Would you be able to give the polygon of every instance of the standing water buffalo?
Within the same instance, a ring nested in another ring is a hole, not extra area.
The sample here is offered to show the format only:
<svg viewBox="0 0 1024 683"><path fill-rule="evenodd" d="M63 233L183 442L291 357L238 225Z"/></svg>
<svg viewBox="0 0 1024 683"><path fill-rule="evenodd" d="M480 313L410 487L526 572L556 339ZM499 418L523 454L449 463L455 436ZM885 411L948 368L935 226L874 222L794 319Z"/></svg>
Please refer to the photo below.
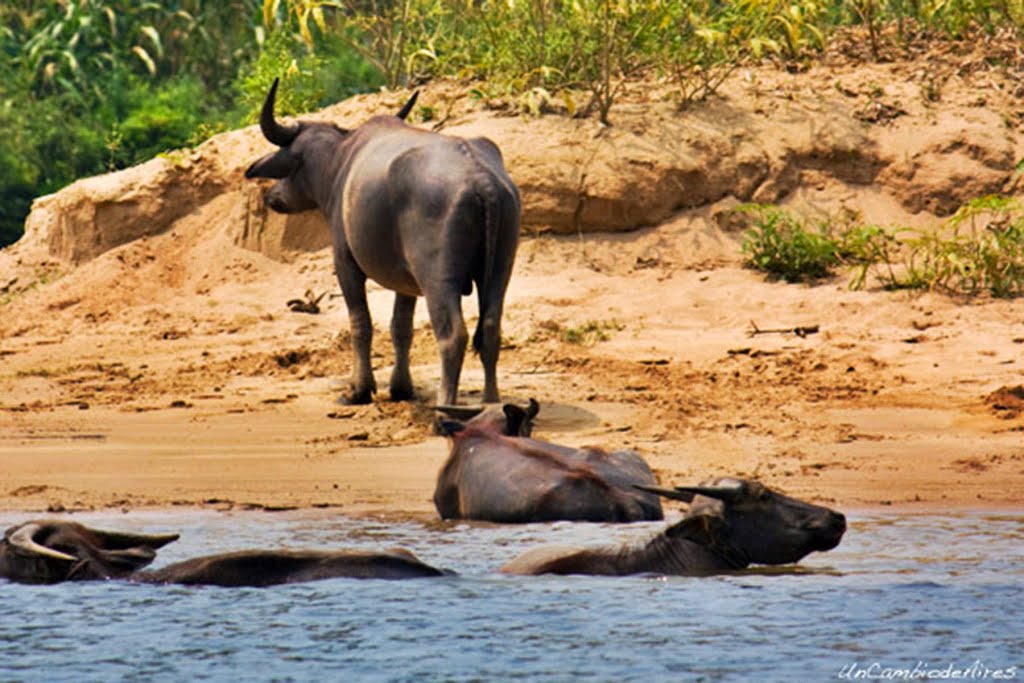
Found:
<svg viewBox="0 0 1024 683"><path fill-rule="evenodd" d="M441 370L438 403L454 405L468 337L461 309L461 297L477 289L480 318L472 341L485 369L484 403L500 401L496 373L504 295L511 275L518 239L521 206L518 191L506 172L499 148L487 138L462 139L413 128L404 122L415 101L415 93L395 116L377 116L352 131L324 123L302 121L286 126L274 120L276 79L264 103L259 123L265 138L281 148L250 165L245 177L279 179L264 197L269 208L284 213L320 208L330 226L337 277L348 308L355 355L351 392L342 402L369 403L376 388L370 361L372 326L364 288L367 277L396 293L391 328L396 360L390 383L391 400L409 400L414 394L408 362L416 297L424 295L440 352Z"/></svg>
<svg viewBox="0 0 1024 683"><path fill-rule="evenodd" d="M608 452L595 448L575 449L529 438L532 418L536 416L540 406L531 400L529 409L507 404L502 411L486 410L465 423L450 421L441 424L452 439L452 452L439 474L434 496L435 506L443 519L462 518L500 522L532 522L562 520L626 522L663 519L658 495L637 490L633 485L656 483L651 470L639 455L631 451Z"/></svg>
<svg viewBox="0 0 1024 683"><path fill-rule="evenodd" d="M111 579L121 579L136 583L236 586L265 586L344 577L396 579L441 576L448 573L424 564L407 550L397 549L381 552L352 551L245 550L190 559L153 571L139 571L153 561L157 549L178 538L178 534L149 535L95 530L73 522L51 520L28 522L8 529L0 543L0 578L22 583L50 583Z"/></svg>
<svg viewBox="0 0 1024 683"><path fill-rule="evenodd" d="M840 513L779 494L756 482L732 478L720 478L695 487L678 487L672 490L643 486L643 490L691 503L686 517L642 545L625 547L593 548L550 546L527 551L504 566L502 572L514 574L567 574L622 575L649 573L676 575L700 575L739 570L753 564L776 565L794 563L813 551L827 551L837 546L846 528L845 517Z"/></svg>

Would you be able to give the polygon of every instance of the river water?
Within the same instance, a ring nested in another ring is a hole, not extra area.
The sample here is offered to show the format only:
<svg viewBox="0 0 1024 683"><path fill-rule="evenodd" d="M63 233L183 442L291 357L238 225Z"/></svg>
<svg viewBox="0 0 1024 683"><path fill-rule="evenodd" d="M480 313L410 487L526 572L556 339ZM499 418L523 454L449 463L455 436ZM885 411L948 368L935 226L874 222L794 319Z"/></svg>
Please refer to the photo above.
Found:
<svg viewBox="0 0 1024 683"><path fill-rule="evenodd" d="M408 547L427 563L457 571L458 577L401 581L343 579L259 589L130 585L118 582L25 586L0 581L0 681L514 681L781 681L878 680L901 668L911 676L949 673L945 680L977 680L997 669L1024 680L1024 513L967 513L952 515L853 514L843 544L829 553L811 555L796 567L707 578L505 577L494 570L519 551L543 543L622 543L656 533L664 524L609 525L560 523L519 526L403 523L295 513L133 512L127 516L108 512L75 515L72 519L99 527L152 532L181 531L181 540L162 549L154 567L197 555L249 547ZM4 513L0 518L3 528L27 517Z"/></svg>

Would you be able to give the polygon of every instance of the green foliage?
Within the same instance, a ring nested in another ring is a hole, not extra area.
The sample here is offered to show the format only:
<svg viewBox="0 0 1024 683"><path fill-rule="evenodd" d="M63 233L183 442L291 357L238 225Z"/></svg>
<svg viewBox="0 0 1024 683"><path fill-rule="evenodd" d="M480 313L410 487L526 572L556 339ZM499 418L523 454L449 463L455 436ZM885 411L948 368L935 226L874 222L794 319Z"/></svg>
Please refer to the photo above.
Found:
<svg viewBox="0 0 1024 683"><path fill-rule="evenodd" d="M1024 296L1024 205L1017 199L995 196L985 196L968 202L947 221L944 230L919 231L906 228L865 225L850 216L820 224L816 230L808 229L806 220L773 206L745 207L755 216L755 227L749 231L743 247L751 267L778 275L791 282L827 275L839 264L852 267L851 288L864 288L871 276L885 288L938 291L957 296L974 297L984 295L1002 298Z"/></svg>
<svg viewBox="0 0 1024 683"><path fill-rule="evenodd" d="M160 86L141 87L133 91L130 108L122 120L112 131L113 135L108 140L115 138L118 144L111 152L112 166L119 168L133 163L138 159L147 159L167 150L182 146L194 132L202 119L200 111L184 103L202 101L204 87L199 81L188 78L183 78Z"/></svg>
<svg viewBox="0 0 1024 683"><path fill-rule="evenodd" d="M623 330L623 326L616 321L589 320L579 326L564 328L561 331L562 340L568 343L584 345L592 345L599 342L609 341L610 337L610 332Z"/></svg>
<svg viewBox="0 0 1024 683"><path fill-rule="evenodd" d="M885 269L880 276L888 282L893 282L896 278L892 265L896 259L900 249L899 234L902 230L873 225L865 225L854 222L846 225L836 234L837 252L842 263L853 267L850 289L860 289L865 286L869 273ZM838 231L832 230L834 235Z"/></svg>
<svg viewBox="0 0 1024 683"><path fill-rule="evenodd" d="M814 229L809 228L806 221L778 207L766 205L748 205L741 208L753 216L753 227L747 231L742 247L743 253L747 255L747 262L750 267L770 273L789 282L805 281L825 277L831 274L833 268L840 263L839 243L828 234L827 225L821 225Z"/></svg>
<svg viewBox="0 0 1024 683"><path fill-rule="evenodd" d="M194 76L213 89L218 89L230 82L236 59L253 37L258 0L180 0L162 3L125 0L79 0L55 3L39 3L28 0L9 0L10 6L0 12L14 27L8 36L16 47L12 52L20 69L30 77L34 95L44 95L56 92L101 93L98 83L112 69L150 78L161 78L173 74Z"/></svg>
<svg viewBox="0 0 1024 683"><path fill-rule="evenodd" d="M33 198L56 190L75 179L141 161L166 148L183 145L199 122L230 108L233 97L226 78L250 46L256 0L183 0L161 3L126 0L79 0L43 3L30 0L6 0L0 7L0 119L6 140L0 155L0 247L18 238Z"/></svg>
<svg viewBox="0 0 1024 683"><path fill-rule="evenodd" d="M1014 297L1024 295L1024 207L1016 199L994 196L987 196L973 200L959 209L949 220L950 236L943 238L934 234L922 234L908 244L907 275L897 284L909 287L933 289L957 295L974 296L985 293L995 297Z"/></svg>
<svg viewBox="0 0 1024 683"><path fill-rule="evenodd" d="M238 84L241 105L247 113L243 119L248 123L256 121L267 93L275 78L281 78L281 86L276 97L276 110L278 114L287 115L302 113L314 109L321 101L323 93L315 80L323 61L307 50L301 40L283 27L270 34L255 60L240 70Z"/></svg>
<svg viewBox="0 0 1024 683"><path fill-rule="evenodd" d="M439 76L476 80L475 95L508 99L535 116L557 107L572 116L594 113L606 124L614 123L613 109L631 75L656 73L675 86L680 107L707 98L744 60L772 58L797 67L824 48L835 26L865 25L875 57L890 34L881 28L895 22L899 36L970 36L973 32L1024 29L1024 3L1017 0L764 0L662 2L658 0L374 0L169 0L162 2L131 0L6 0L0 4L0 123L7 134L0 155L0 247L16 238L33 197L53 191L76 178L136 163L166 150L200 142L214 132L252 121L273 78L280 76L279 107L284 114L303 112L382 85L408 85ZM843 261L844 247L817 228L780 236L790 226L783 220L763 234L749 255L798 278L829 269L829 249ZM987 238L1008 241L999 248L1013 249L1013 231ZM796 247L776 262L767 257L792 242ZM862 248L886 246L880 234L863 241ZM976 252L970 259L995 259Z"/></svg>
<svg viewBox="0 0 1024 683"><path fill-rule="evenodd" d="M315 54L286 30L275 30L263 41L262 0L172 0L161 3L130 0L68 0L46 3L35 0L6 0L0 4L0 127L6 134L0 152L0 248L18 238L33 198L57 190L75 179L135 164L171 149L197 144L216 132L250 121L274 76L284 76L287 84L278 97L286 113L305 111L381 84L371 67L331 31L321 36Z"/></svg>

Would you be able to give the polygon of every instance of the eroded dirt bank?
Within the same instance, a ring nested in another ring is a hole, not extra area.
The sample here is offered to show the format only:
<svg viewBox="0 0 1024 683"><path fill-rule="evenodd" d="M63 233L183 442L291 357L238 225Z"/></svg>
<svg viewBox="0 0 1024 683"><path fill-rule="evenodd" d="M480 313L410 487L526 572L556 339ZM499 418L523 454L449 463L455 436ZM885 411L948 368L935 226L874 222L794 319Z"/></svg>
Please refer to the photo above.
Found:
<svg viewBox="0 0 1024 683"><path fill-rule="evenodd" d="M739 72L718 100L682 115L639 86L608 129L559 117L513 118L460 97L452 85L427 90L450 132L489 134L501 145L526 201L524 238L507 302L500 376L507 399L537 398L543 404L536 435L563 443L635 448L647 457L664 483L682 483L717 474L753 475L795 494L844 506L1021 506L1024 497L1024 312L1019 301L957 302L941 295L848 290L846 276L813 286L780 284L742 267L739 231L723 218L739 200L780 201L810 211L855 210L874 221L930 226L964 200L988 192L1017 192L1022 100L1010 72L971 67L962 55L922 76L914 63L823 67L795 76L768 69ZM421 398L417 404L333 405L332 380L347 378L350 354L343 301L326 295L319 316L289 312L286 300L336 290L322 222L313 214L287 219L266 214L239 171L265 148L254 129L224 135L193 152L80 184L40 202L24 242L0 253L0 508L30 510L182 505L286 507L332 506L346 513L431 517L434 478L448 447L431 433L429 407L439 369L421 304L412 368ZM378 381L383 385L392 360L387 331L392 295L372 289ZM322 115L350 125L402 98L388 95L340 104ZM462 384L471 403L483 381L478 362L469 356ZM818 326L817 334L750 334L752 322L763 330ZM938 101L922 96L922 84L940 74Z"/></svg>

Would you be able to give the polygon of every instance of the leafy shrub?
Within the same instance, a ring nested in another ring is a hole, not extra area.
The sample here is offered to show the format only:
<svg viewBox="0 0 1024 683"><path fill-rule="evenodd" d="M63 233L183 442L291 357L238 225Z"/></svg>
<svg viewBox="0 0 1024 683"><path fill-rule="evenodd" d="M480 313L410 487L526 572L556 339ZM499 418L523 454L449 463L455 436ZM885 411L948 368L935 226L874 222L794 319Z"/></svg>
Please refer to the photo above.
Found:
<svg viewBox="0 0 1024 683"><path fill-rule="evenodd" d="M133 92L131 108L114 130L118 144L111 154L113 165L123 167L142 159L148 159L162 152L185 145L204 117L198 107L189 103L202 102L204 87L197 79L183 78L158 86L142 86Z"/></svg>
<svg viewBox="0 0 1024 683"><path fill-rule="evenodd" d="M307 49L304 43L288 30L281 28L272 32L262 46L256 58L249 64L241 68L237 80L240 107L244 113L242 118L247 124L256 121L267 93L275 78L281 78L281 86L276 97L276 111L283 115L303 113L315 109L324 94L316 79L317 72L323 61Z"/></svg>
<svg viewBox="0 0 1024 683"><path fill-rule="evenodd" d="M751 267L775 274L790 282L826 276L838 265L852 266L851 288L863 288L871 275L886 289L934 290L957 296L1017 297L1024 295L1024 205L1017 199L987 195L968 202L955 213L941 230L918 231L906 228L866 225L849 216L822 223L815 229L808 228L807 221L778 207L757 205L743 208L754 216L755 225L748 232L743 247Z"/></svg>
<svg viewBox="0 0 1024 683"><path fill-rule="evenodd" d="M746 233L742 248L750 267L775 275L789 282L805 281L828 276L840 262L839 245L828 233L827 226L820 226L816 229L809 228L806 221L778 207L765 205L748 205L742 209L752 214L754 224Z"/></svg>
<svg viewBox="0 0 1024 683"><path fill-rule="evenodd" d="M1015 199L996 196L986 196L971 201L959 209L947 222L953 234L944 238L934 234L922 234L908 244L905 277L896 284L908 287L934 289L957 295L974 296L985 293L995 297L1014 297L1024 295L1024 207Z"/></svg>

